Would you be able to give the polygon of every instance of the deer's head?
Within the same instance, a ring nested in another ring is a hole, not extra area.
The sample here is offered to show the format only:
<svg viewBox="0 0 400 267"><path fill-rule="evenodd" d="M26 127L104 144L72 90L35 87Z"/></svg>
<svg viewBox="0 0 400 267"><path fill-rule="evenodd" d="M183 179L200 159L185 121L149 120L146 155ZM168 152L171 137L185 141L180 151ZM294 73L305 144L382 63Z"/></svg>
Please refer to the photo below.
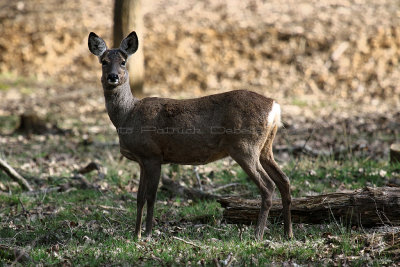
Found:
<svg viewBox="0 0 400 267"><path fill-rule="evenodd" d="M133 31L124 39L122 41L119 48L115 49L108 49L104 40L92 32L89 34L88 41L89 50L95 55L98 56L99 60L102 65L102 76L101 80L105 89L112 89L126 82L128 78L128 72L126 66L127 61L129 56L133 54L137 51L138 47L138 38L135 32Z"/></svg>

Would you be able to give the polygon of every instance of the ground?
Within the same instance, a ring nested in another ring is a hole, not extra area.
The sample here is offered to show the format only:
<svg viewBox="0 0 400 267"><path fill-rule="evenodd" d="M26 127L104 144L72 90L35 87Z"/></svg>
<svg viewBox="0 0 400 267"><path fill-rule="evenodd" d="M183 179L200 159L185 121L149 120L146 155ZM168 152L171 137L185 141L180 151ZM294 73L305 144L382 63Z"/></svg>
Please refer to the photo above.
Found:
<svg viewBox="0 0 400 267"><path fill-rule="evenodd" d="M321 225L294 224L294 240L284 240L282 225L278 222L271 222L262 242L253 241L253 226L224 224L220 205L213 201L199 202L172 195L167 191L160 189L155 213L156 221L152 240L135 241L133 235L139 167L120 155L116 133L106 114L99 78L100 64L88 51L86 45L87 33L92 30L110 40L111 1L67 1L57 10L58 1L32 1L1 4L0 17L2 30L0 64L0 154L38 190L45 188L57 188L49 192L26 193L4 173L0 171L0 258L7 264L16 260L11 249L24 250L32 261L39 264L94 265L104 264L175 265L256 265L266 263L280 265L395 265L399 260L399 228L386 225L371 230L358 226L352 228L335 221ZM399 185L400 165L389 165L389 145L400 139L398 44L398 4L394 1L327 1L229 1L229 5L223 1L148 1L144 4L146 73L146 94L180 98L184 98L243 88L247 88L277 99L282 106L284 127L279 130L275 145L276 159L290 178L293 196L297 197L369 186ZM165 165L162 173L191 187L199 188L196 176L200 176L203 190L211 191L230 183L236 185L216 192L222 195L236 195L249 198L259 198L257 190L236 163L229 159L196 168L189 166ZM21 113L33 113L44 119L52 130L54 125L63 130L37 134L14 133ZM100 171L83 174L86 182L75 172L93 161L101 166ZM67 20L81 21L72 28Z"/></svg>

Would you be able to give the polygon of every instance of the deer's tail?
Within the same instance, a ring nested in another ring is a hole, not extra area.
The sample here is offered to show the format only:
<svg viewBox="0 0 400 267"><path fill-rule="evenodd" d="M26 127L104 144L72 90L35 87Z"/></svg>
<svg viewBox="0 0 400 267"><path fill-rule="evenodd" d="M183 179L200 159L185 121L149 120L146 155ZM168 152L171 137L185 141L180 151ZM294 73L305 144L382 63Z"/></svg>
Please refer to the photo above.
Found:
<svg viewBox="0 0 400 267"><path fill-rule="evenodd" d="M272 126L277 126L278 128L282 126L281 117L281 110L280 106L277 102L273 101L272 109L268 115L268 124Z"/></svg>

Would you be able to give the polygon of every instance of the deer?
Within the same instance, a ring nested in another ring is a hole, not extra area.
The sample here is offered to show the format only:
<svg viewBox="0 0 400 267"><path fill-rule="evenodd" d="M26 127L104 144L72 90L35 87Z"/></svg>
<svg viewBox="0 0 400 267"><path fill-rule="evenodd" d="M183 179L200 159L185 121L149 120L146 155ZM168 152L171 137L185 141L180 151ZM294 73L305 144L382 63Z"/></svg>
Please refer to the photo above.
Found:
<svg viewBox="0 0 400 267"><path fill-rule="evenodd" d="M261 205L255 229L255 240L262 240L272 202L272 197L276 186L281 194L285 237L293 238L291 215L291 196L289 179L274 160L272 145L278 129L281 125L281 107L275 100L254 92L245 90L236 90L197 98L180 100L155 97L136 98L131 91L127 66L127 59L138 50L139 43L137 35L134 30L120 42L120 48L108 49L104 40L91 31L88 37L88 46L91 53L97 56L102 66L102 74L101 79L107 112L112 123L116 128L119 139L120 153L128 159L137 162L140 167L140 178L137 196L137 214L134 238L141 239L143 208L147 205L145 236L150 238L152 233L154 208L161 172L161 164L202 165L230 156L257 186L261 195Z"/></svg>

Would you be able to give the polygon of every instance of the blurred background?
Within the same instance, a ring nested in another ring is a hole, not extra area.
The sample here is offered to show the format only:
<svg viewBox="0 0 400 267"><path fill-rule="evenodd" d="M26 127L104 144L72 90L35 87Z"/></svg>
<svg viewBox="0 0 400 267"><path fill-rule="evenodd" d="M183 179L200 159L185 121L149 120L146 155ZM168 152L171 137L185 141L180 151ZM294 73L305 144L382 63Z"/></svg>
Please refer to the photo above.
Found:
<svg viewBox="0 0 400 267"><path fill-rule="evenodd" d="M98 59L89 52L87 46L88 33L92 31L104 38L109 46L119 42L115 40L135 29L139 33L144 57L130 59L131 72L140 74L142 81L133 92L140 96L156 96L180 98L193 97L237 89L248 89L276 99L282 104L285 126L277 140L277 146L310 146L311 151L321 151L326 155L339 151L366 153L373 158L384 159L388 157L389 145L399 139L400 103L400 5L399 1L347 0L273 0L269 1L255 0L190 0L184 1L168 0L124 1L139 4L130 14L131 22L127 22L117 37L113 36L116 22L114 12L119 1L99 0L75 0L69 1L47 0L27 0L23 1L1 1L0 12L0 123L2 135L12 133L16 130L31 131L22 118L25 113L27 122L32 114L44 120L44 132L54 128L68 129L76 138L117 141L114 130L106 114L100 81L101 69ZM12 137L2 140L11 147L3 146L5 154L18 151ZM282 155L283 161L290 156Z"/></svg>
<svg viewBox="0 0 400 267"><path fill-rule="evenodd" d="M226 1L218 0L184 1L148 0L142 1L143 39L141 45L144 50L145 78L145 93L167 95L173 93L186 92L193 95L245 88L283 97L291 97L307 95L317 97L326 95L353 101L374 102L392 98L400 93L399 76L400 14L398 1L385 0L380 1L314 0L287 1L235 0ZM63 87L76 85L98 86L100 69L96 58L89 53L87 47L87 35L92 30L112 45L114 2L109 0L70 1L66 2L55 0L27 0L23 1L2 1L0 10L1 40L0 70L3 76L11 73L34 78L41 82L56 82Z"/></svg>

